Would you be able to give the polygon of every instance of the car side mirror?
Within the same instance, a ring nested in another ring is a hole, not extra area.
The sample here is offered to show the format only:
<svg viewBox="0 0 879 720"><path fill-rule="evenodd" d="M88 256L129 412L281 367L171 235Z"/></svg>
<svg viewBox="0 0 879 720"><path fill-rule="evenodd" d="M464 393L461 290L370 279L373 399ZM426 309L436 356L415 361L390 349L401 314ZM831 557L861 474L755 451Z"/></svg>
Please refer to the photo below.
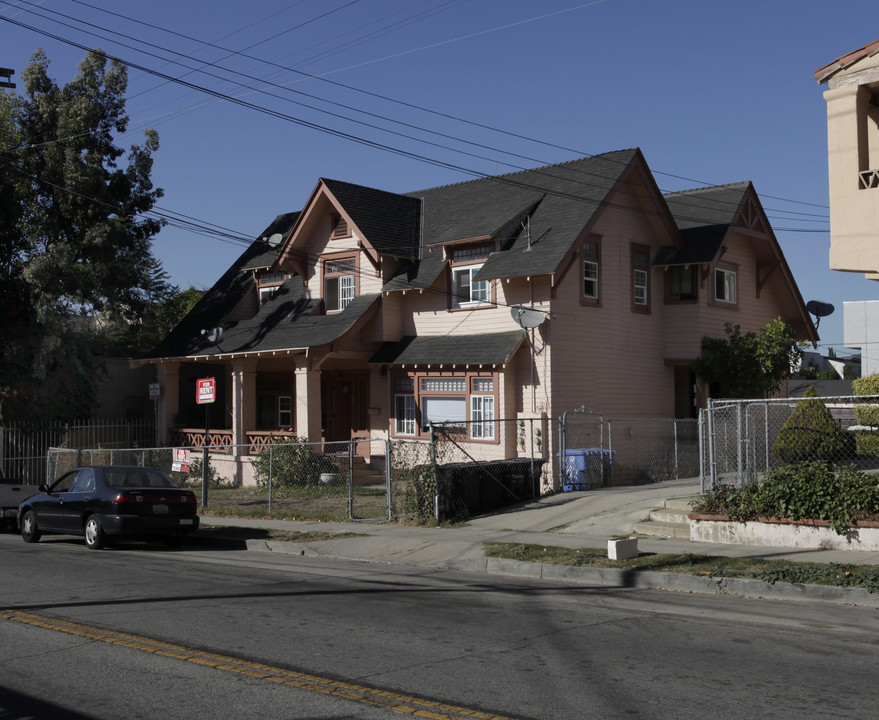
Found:
<svg viewBox="0 0 879 720"><path fill-rule="evenodd" d="M48 486L46 483L42 483L38 485L38 490L42 492L48 492Z"/></svg>

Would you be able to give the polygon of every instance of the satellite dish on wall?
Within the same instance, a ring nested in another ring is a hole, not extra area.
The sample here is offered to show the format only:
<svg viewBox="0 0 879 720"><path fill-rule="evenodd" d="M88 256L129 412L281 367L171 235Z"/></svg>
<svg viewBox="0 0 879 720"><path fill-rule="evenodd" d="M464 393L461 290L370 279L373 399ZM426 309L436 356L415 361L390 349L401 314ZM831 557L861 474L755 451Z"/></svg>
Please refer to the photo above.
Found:
<svg viewBox="0 0 879 720"><path fill-rule="evenodd" d="M833 313L835 309L833 305L829 303L817 300L810 300L806 306L808 311L818 318L828 316Z"/></svg>
<svg viewBox="0 0 879 720"><path fill-rule="evenodd" d="M816 317L815 329L817 330L820 323L820 318L831 315L835 309L831 303L817 300L811 300L806 305L807 310Z"/></svg>
<svg viewBox="0 0 879 720"><path fill-rule="evenodd" d="M511 315L514 321L524 329L534 328L539 326L547 319L543 312L521 306L513 306L511 309Z"/></svg>
<svg viewBox="0 0 879 720"><path fill-rule="evenodd" d="M268 245L273 248L278 246L283 238L283 235L280 233L275 233L267 238Z"/></svg>

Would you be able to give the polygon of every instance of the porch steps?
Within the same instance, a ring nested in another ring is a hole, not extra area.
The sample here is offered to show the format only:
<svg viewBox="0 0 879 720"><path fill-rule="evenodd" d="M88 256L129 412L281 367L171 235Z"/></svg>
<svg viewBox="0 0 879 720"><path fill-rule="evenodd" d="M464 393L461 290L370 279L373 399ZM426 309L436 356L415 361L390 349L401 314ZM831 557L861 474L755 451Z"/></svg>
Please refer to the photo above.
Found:
<svg viewBox="0 0 879 720"><path fill-rule="evenodd" d="M688 515L691 511L690 503L693 497L667 499L661 508L650 511L648 519L635 524L633 529L636 534L646 536L679 539L690 539L690 532Z"/></svg>

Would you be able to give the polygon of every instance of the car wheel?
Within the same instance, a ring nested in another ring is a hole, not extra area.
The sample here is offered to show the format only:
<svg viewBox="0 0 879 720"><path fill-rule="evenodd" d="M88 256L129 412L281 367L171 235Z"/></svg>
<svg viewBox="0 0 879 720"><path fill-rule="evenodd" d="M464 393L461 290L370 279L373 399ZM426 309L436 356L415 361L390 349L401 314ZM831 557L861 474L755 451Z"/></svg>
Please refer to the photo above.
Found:
<svg viewBox="0 0 879 720"><path fill-rule="evenodd" d="M25 542L34 543L40 539L41 535L37 525L35 513L31 510L27 510L23 516L21 522L21 535Z"/></svg>
<svg viewBox="0 0 879 720"><path fill-rule="evenodd" d="M87 518L85 525L85 544L89 549L98 550L104 546L105 540L104 532L99 519L96 515L92 515Z"/></svg>

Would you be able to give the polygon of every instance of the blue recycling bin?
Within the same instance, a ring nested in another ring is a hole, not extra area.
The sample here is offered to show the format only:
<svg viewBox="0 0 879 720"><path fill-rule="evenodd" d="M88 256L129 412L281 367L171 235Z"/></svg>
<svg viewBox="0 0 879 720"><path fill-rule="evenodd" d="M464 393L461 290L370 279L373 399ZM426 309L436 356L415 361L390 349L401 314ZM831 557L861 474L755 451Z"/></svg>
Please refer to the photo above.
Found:
<svg viewBox="0 0 879 720"><path fill-rule="evenodd" d="M573 448L566 449L563 465L563 491L568 492L580 490L586 490L607 485L610 477L614 451L597 448Z"/></svg>

